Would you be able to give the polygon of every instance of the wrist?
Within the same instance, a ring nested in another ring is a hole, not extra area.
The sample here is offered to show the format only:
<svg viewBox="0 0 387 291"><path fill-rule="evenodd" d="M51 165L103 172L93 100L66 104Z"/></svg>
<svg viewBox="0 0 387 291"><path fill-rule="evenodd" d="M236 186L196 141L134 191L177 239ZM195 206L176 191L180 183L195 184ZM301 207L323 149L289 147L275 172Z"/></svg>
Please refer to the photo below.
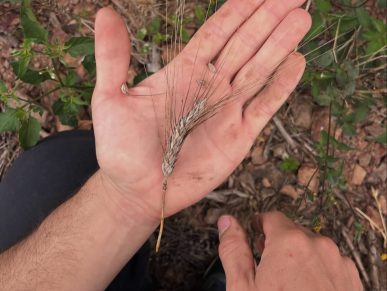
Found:
<svg viewBox="0 0 387 291"><path fill-rule="evenodd" d="M141 197L141 193L136 193L125 191L116 186L114 182L100 169L93 176L99 193L105 201L107 210L115 222L120 225L135 224L139 224L147 228L155 230L159 223L159 218L154 216L152 213L152 209L137 197Z"/></svg>

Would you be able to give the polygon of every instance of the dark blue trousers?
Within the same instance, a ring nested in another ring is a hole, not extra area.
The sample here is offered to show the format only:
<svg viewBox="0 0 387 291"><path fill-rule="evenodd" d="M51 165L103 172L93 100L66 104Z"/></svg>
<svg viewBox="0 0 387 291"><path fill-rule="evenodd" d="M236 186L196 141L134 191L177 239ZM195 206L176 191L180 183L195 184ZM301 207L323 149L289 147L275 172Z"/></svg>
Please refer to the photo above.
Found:
<svg viewBox="0 0 387 291"><path fill-rule="evenodd" d="M27 236L55 209L77 192L77 191L98 168L95 151L94 133L90 131L69 131L57 134L45 139L36 146L22 154L8 171L0 184L0 252L4 251ZM149 247L146 243L120 272L106 290L110 291L133 290L144 290L144 282L147 275L147 267L149 252Z"/></svg>

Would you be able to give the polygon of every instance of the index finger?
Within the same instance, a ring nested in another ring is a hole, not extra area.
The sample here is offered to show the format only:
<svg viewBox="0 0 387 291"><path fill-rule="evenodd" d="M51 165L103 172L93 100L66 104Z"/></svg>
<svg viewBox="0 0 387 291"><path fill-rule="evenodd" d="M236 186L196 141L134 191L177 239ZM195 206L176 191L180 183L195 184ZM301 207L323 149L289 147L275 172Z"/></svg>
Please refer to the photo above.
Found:
<svg viewBox="0 0 387 291"><path fill-rule="evenodd" d="M193 37L184 50L187 55L194 56L198 60L208 63L217 56L221 49L225 46L227 42L236 30L253 14L264 1L265 0L229 0L207 21Z"/></svg>
<svg viewBox="0 0 387 291"><path fill-rule="evenodd" d="M266 239L270 239L274 238L276 239L289 233L289 231L295 230L299 231L308 237L314 237L319 236L302 226L298 225L281 212L277 211L272 211L274 212L269 212L257 214L258 221L257 221L264 234Z"/></svg>
<svg viewBox="0 0 387 291"><path fill-rule="evenodd" d="M256 215L259 224L266 238L269 237L278 236L282 234L291 229L299 228L296 224L288 218L282 213L278 211L273 211L275 212L271 212L261 213Z"/></svg>

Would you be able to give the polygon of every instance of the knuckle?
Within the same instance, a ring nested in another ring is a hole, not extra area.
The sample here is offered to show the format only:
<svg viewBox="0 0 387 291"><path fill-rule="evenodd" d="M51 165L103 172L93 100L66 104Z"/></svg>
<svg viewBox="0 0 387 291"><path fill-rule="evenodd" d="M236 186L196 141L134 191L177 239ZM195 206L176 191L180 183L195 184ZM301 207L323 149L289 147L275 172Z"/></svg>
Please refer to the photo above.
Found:
<svg viewBox="0 0 387 291"><path fill-rule="evenodd" d="M336 244L329 238L325 236L323 236L317 238L317 243L318 247L329 255L340 256L340 253L338 248Z"/></svg>
<svg viewBox="0 0 387 291"><path fill-rule="evenodd" d="M229 33L224 30L223 25L220 25L219 22L218 22L213 19L211 19L207 22L210 24L203 28L203 34L208 38L214 39L215 38L219 41L223 39L227 39L229 35ZM215 41L212 43L216 43Z"/></svg>
<svg viewBox="0 0 387 291"><path fill-rule="evenodd" d="M297 228L293 229L287 230L286 234L285 239L286 242L293 247L306 251L310 248L310 238L300 229Z"/></svg>
<svg viewBox="0 0 387 291"><path fill-rule="evenodd" d="M281 219L285 217L286 217L282 212L275 210L277 211L274 211L262 214L265 216L269 219L272 220L277 219L275 220Z"/></svg>
<svg viewBox="0 0 387 291"><path fill-rule="evenodd" d="M264 14L265 12L268 16L269 15L268 19L272 19L276 22L274 23L279 23L282 19L283 15L281 15L281 12L277 10L274 2L272 3L268 2L263 8Z"/></svg>
<svg viewBox="0 0 387 291"><path fill-rule="evenodd" d="M259 115L261 115L265 117L270 118L273 116L276 111L276 110L271 107L268 103L264 102L257 102L254 107L254 111Z"/></svg>
<svg viewBox="0 0 387 291"><path fill-rule="evenodd" d="M238 38L243 42L244 46L250 50L255 50L259 44L257 35L252 33L251 33L248 31L243 29L239 29L235 35ZM243 47L241 48L237 48L239 49L243 49Z"/></svg>
<svg viewBox="0 0 387 291"><path fill-rule="evenodd" d="M226 258L233 254L235 254L239 248L243 245L244 241L244 237L239 234L234 234L223 238L220 243L219 246L219 256L222 258Z"/></svg>
<svg viewBox="0 0 387 291"><path fill-rule="evenodd" d="M262 224L263 229L267 232L271 232L275 227L274 222L278 222L281 221L283 222L288 220L288 219L282 212L278 211L272 211L270 212L261 213L260 215L260 219Z"/></svg>
<svg viewBox="0 0 387 291"><path fill-rule="evenodd" d="M229 9L227 12L227 14L232 13L237 13L238 17L239 15L240 20L244 20L245 19L249 16L251 15L251 11L255 11L254 10L257 5L257 3L261 2L261 0L248 0L243 2L245 2L243 7L244 9L241 8L240 1L238 0L234 0L236 1L230 1L230 4Z"/></svg>
<svg viewBox="0 0 387 291"><path fill-rule="evenodd" d="M281 74L284 72L280 71L279 72L275 74L278 74L276 80L275 80L282 90L284 96L286 96L290 95L293 91L296 83L295 76L285 78L285 75ZM283 96L279 96L280 99Z"/></svg>
<svg viewBox="0 0 387 291"><path fill-rule="evenodd" d="M249 285L249 284L242 280L238 279L239 280L232 280L227 281L227 290L232 291L245 291L250 290Z"/></svg>

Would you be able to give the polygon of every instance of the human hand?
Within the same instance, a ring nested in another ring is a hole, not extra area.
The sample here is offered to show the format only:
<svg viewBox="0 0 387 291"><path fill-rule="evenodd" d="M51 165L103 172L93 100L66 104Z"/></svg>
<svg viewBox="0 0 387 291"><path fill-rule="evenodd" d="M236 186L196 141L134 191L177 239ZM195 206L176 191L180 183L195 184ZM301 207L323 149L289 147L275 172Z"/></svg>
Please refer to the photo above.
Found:
<svg viewBox="0 0 387 291"><path fill-rule="evenodd" d="M125 24L112 9L106 8L98 12L95 25L96 43L97 81L92 100L92 108L97 154L101 175L112 197L115 192L122 198L119 203L125 208L137 208L140 212L155 221L159 220L163 177L161 169L163 152L160 134L166 126L165 113L165 102L167 89L166 72L183 67L185 74L176 73L174 96L178 104L188 91L191 74L194 84L201 79L210 62L217 57L229 63L218 72L221 80L213 98L219 98L223 93L239 89L235 84L252 84L258 76L265 80L280 66L276 77L249 104L248 102L264 85L257 82L213 117L191 132L184 144L174 171L170 178L166 200L166 216L170 215L196 202L221 183L244 158L260 131L285 101L301 78L305 65L305 57L292 52L309 29L311 22L309 14L298 8L305 0L278 1L274 0L257 0L251 1L229 0L199 31L179 56L161 71L150 77L124 95L119 88L126 81L130 59L130 45ZM188 98L193 98L193 92L188 92ZM215 62L215 67L221 67Z"/></svg>
<svg viewBox="0 0 387 291"><path fill-rule="evenodd" d="M255 218L257 223L265 236L264 243L257 241L257 247L263 251L259 265L255 266L253 256L247 241L245 233L235 218L228 216L221 217L218 222L220 237L219 253L226 275L227 291L241 290L245 291L252 290L288 290L307 291L311 290L336 291L350 291L363 290L359 275L355 265L348 257L341 256L338 248L333 241L326 237L315 234L295 224L279 211L261 214Z"/></svg>

